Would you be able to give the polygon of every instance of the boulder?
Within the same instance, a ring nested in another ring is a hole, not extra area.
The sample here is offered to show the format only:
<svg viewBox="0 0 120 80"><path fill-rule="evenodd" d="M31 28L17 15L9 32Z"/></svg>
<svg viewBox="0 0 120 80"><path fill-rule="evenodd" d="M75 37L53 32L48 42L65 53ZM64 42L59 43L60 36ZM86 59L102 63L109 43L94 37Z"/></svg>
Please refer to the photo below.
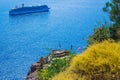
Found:
<svg viewBox="0 0 120 80"><path fill-rule="evenodd" d="M39 70L40 63L39 62L32 64L32 65L29 72L28 72L26 80L37 80L36 75L38 68Z"/></svg>

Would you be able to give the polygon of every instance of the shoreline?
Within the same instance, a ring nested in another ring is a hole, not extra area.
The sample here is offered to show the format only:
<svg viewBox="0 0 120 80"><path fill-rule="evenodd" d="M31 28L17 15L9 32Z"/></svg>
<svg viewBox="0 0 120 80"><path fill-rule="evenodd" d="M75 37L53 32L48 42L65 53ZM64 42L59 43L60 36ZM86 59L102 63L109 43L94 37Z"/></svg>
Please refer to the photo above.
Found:
<svg viewBox="0 0 120 80"><path fill-rule="evenodd" d="M38 62L32 64L30 68L29 72L28 72L25 80L38 80L37 76L37 72L41 67L41 69L45 69L49 67L50 65L54 60L60 58L58 59L63 58L69 55L71 53L67 50L52 50L52 52L48 54L48 56L44 58L42 56ZM53 57L54 57L54 58L53 59ZM47 64L47 65L46 66L46 64Z"/></svg>

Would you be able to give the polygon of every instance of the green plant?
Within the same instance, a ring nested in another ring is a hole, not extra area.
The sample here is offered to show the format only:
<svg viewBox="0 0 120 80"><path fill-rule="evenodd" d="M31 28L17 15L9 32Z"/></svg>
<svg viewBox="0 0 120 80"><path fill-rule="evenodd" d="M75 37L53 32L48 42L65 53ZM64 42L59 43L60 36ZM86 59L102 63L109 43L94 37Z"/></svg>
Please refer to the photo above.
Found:
<svg viewBox="0 0 120 80"><path fill-rule="evenodd" d="M59 58L57 59L56 57L55 61L54 59L48 68L44 69L39 69L37 73L37 76L39 80L50 80L51 77L52 79L52 77L60 72L64 71L69 65L71 60L73 56L76 56L71 54L69 55L68 56L63 58Z"/></svg>
<svg viewBox="0 0 120 80"><path fill-rule="evenodd" d="M89 36L88 41L89 46L90 45L94 43L104 41L102 40L107 40L111 38L110 30L108 26L107 28L106 25L102 25L101 27L97 28L94 29L93 35Z"/></svg>
<svg viewBox="0 0 120 80"><path fill-rule="evenodd" d="M120 0L112 0L111 2L107 2L105 8L104 6L103 11L109 13L110 15L110 20L114 22L114 24L119 25L120 25Z"/></svg>
<svg viewBox="0 0 120 80"><path fill-rule="evenodd" d="M104 8L103 7L103 11L108 13L110 15L110 19L113 23L112 27L111 25L110 28L111 38L115 40L116 40L120 39L118 31L119 33L120 29L120 0L111 0L111 2L107 2Z"/></svg>

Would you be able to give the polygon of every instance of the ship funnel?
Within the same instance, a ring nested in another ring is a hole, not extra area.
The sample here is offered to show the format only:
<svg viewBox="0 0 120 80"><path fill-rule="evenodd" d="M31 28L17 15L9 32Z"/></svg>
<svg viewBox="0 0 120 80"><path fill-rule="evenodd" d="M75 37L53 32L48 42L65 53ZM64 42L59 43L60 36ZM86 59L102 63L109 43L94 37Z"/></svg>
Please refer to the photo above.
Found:
<svg viewBox="0 0 120 80"><path fill-rule="evenodd" d="M22 7L24 7L24 3L22 3Z"/></svg>

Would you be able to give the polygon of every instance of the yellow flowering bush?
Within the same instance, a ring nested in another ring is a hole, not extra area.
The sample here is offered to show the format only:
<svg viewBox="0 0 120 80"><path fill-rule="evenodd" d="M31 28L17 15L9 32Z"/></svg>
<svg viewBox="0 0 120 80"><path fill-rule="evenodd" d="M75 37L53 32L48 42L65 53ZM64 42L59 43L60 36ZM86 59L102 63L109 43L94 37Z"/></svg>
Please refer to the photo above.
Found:
<svg viewBox="0 0 120 80"><path fill-rule="evenodd" d="M51 79L54 80L85 80L85 78L84 77L80 77L76 74L71 71L70 71L69 67L66 71L60 73L56 76Z"/></svg>
<svg viewBox="0 0 120 80"><path fill-rule="evenodd" d="M100 43L97 43L88 47L86 51L85 51L81 54L78 55L74 57L69 68L65 71L57 75L52 79L55 80L120 80L120 43L117 43L113 41L108 40L110 41L104 41Z"/></svg>

